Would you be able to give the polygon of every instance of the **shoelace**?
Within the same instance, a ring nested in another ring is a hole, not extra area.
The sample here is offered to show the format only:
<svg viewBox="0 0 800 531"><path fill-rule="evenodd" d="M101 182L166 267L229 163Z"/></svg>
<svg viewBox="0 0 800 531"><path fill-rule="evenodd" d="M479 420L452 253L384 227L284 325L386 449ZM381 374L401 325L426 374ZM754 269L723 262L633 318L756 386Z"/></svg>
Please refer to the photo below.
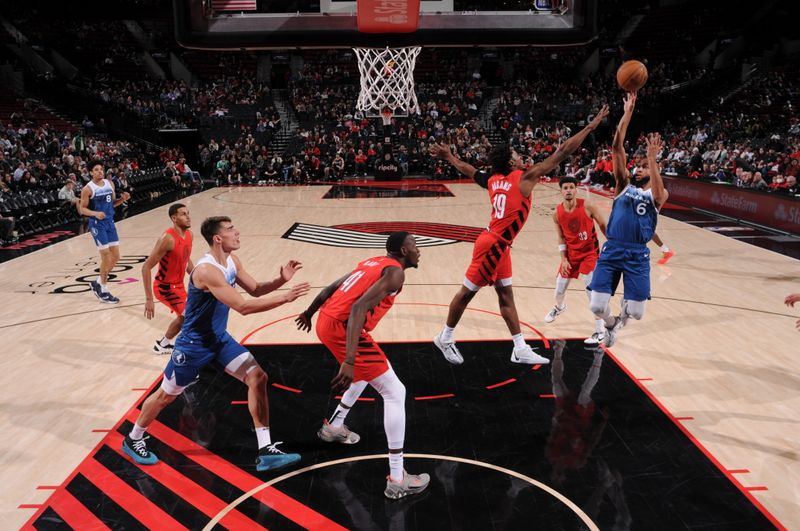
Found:
<svg viewBox="0 0 800 531"><path fill-rule="evenodd" d="M279 441L267 446L266 448L267 450L270 454L279 455L285 455L285 452L284 452L276 447L278 444L282 444L282 441Z"/></svg>
<svg viewBox="0 0 800 531"><path fill-rule="evenodd" d="M149 438L147 435L141 438L143 439L135 440L132 439L133 443L133 450L141 456L145 457L149 453L147 450L145 440Z"/></svg>

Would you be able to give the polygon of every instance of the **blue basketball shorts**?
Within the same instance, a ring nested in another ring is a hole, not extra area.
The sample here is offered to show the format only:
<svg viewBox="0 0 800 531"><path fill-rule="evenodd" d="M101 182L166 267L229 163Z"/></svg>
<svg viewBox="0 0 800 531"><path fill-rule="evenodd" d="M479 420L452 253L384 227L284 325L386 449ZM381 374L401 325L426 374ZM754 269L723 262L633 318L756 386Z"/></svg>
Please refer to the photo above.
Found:
<svg viewBox="0 0 800 531"><path fill-rule="evenodd" d="M90 221L89 226L90 232L98 249L106 249L109 247L119 245L119 239L115 225L113 221L109 223L102 222L103 220L98 220L94 222Z"/></svg>
<svg viewBox="0 0 800 531"><path fill-rule="evenodd" d="M172 355L164 371L164 378L174 387L182 388L191 383L205 366L211 365L223 372L229 363L243 354L249 354L249 351L226 332L224 336L220 337L213 345L201 344L197 341L182 340L182 335L178 336Z"/></svg>
<svg viewBox="0 0 800 531"><path fill-rule="evenodd" d="M646 245L636 244L622 244L608 240L603 246L593 276L589 289L596 292L614 294L621 278L623 280L625 300L642 301L651 299L650 288L650 252Z"/></svg>

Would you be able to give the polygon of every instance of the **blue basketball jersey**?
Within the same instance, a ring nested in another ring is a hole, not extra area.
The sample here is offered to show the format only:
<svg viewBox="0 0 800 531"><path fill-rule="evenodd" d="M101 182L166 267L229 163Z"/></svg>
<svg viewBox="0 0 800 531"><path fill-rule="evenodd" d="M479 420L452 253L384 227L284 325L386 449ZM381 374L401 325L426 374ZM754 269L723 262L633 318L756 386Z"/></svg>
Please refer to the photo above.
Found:
<svg viewBox="0 0 800 531"><path fill-rule="evenodd" d="M629 183L613 202L606 233L607 240L622 243L631 243L645 245L651 240L656 228L658 212L651 190L643 190Z"/></svg>
<svg viewBox="0 0 800 531"><path fill-rule="evenodd" d="M106 215L104 220L99 220L93 217L88 220L91 222L98 223L102 222L109 223L113 223L115 214L113 205L114 191L111 184L107 179L103 179L103 183L100 187L91 180L88 184L92 193L90 200L90 209L94 211L102 212Z"/></svg>
<svg viewBox="0 0 800 531"><path fill-rule="evenodd" d="M184 322L176 344L177 349L179 342L200 343L210 347L226 336L228 317L230 308L215 298L213 294L198 288L194 284L190 273L186 305L184 315ZM231 286L235 285L237 270L232 257L228 256L226 268L219 264L210 254L205 254L195 265L195 269L203 264L208 264L219 269L224 275L226 280Z"/></svg>

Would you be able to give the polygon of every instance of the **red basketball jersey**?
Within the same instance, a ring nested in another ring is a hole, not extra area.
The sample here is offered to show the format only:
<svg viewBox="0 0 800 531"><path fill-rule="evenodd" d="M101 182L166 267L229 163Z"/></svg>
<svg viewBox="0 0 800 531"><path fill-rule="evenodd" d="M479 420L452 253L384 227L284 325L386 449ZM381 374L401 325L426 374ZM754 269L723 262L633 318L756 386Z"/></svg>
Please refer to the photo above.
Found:
<svg viewBox="0 0 800 531"><path fill-rule="evenodd" d="M402 267L398 261L389 257L383 256L368 259L360 263L328 300L324 303L320 310L329 317L341 321L346 321L349 317L353 304L374 284L379 280L387 267ZM371 331L392 306L399 291L386 296L375 308L369 311L363 330Z"/></svg>
<svg viewBox="0 0 800 531"><path fill-rule="evenodd" d="M158 273L156 274L155 281L160 283L169 284L183 284L184 276L191 253L192 245L192 234L190 230L186 230L182 239L173 228L168 228L165 233L171 235L174 241L174 246L173 250L166 253L160 261Z"/></svg>
<svg viewBox="0 0 800 531"><path fill-rule="evenodd" d="M520 178L523 172L516 169L507 175L495 174L488 181L488 188L492 210L491 221L487 230L511 244L525 223L531 208L531 196L524 198L520 190Z"/></svg>
<svg viewBox="0 0 800 531"><path fill-rule="evenodd" d="M566 242L567 248L568 259L593 254L599 253L599 244L594 221L588 214L585 209L585 200L581 199L576 199L576 206L571 212L567 212L563 207L563 203L558 205L557 210L557 218Z"/></svg>

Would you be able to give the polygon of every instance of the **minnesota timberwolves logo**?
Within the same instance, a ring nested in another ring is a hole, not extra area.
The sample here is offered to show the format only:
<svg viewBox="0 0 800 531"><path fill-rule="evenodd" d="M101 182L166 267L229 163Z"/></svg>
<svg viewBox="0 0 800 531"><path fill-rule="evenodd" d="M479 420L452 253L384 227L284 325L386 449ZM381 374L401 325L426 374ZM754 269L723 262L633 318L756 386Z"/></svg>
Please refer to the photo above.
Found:
<svg viewBox="0 0 800 531"><path fill-rule="evenodd" d="M390 233L398 231L406 231L415 235L418 247L428 247L446 245L462 242L474 242L483 229L474 227L436 223L401 221L391 222L373 222L344 224L332 226L325 226L302 223L295 223L282 237L286 239L322 245L337 247L360 248L372 248L381 249L385 247L386 239Z"/></svg>
<svg viewBox="0 0 800 531"><path fill-rule="evenodd" d="M173 364L177 366L181 366L185 364L186 362L186 358L185 354L180 351L176 350L173 350L172 357Z"/></svg>

